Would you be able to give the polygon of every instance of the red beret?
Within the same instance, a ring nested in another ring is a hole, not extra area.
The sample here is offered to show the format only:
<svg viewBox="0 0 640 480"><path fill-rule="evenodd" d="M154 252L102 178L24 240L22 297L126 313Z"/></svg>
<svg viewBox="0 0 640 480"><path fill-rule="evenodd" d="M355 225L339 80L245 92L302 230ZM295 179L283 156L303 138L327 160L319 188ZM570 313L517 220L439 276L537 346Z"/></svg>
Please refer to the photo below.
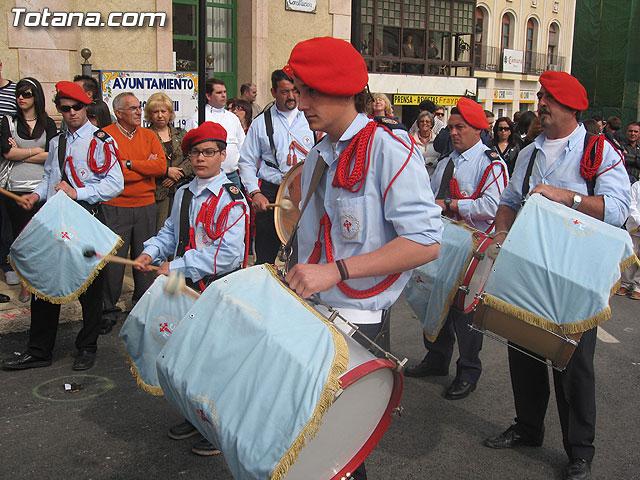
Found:
<svg viewBox="0 0 640 480"><path fill-rule="evenodd" d="M336 96L350 96L362 92L368 83L368 74L365 61L358 51L349 43L343 40L330 37L318 37L298 43L291 52L288 64L283 70L290 75L294 75L311 88L326 94Z"/></svg>
<svg viewBox="0 0 640 480"><path fill-rule="evenodd" d="M574 77L566 72L550 71L545 71L539 78L540 83L550 95L552 95L557 102L572 109L583 111L587 109L589 104L586 90L582 84Z"/></svg>
<svg viewBox="0 0 640 480"><path fill-rule="evenodd" d="M208 141L223 141L226 145L227 134L226 130L218 123L209 121L205 122L197 128L189 131L184 137L182 141L182 149L185 154L189 152L192 147L198 144Z"/></svg>
<svg viewBox="0 0 640 480"><path fill-rule="evenodd" d="M473 127L480 129L489 129L489 123L482 107L480 104L469 98L465 97L461 97L457 104L457 108L466 122Z"/></svg>
<svg viewBox="0 0 640 480"><path fill-rule="evenodd" d="M67 81L59 81L55 86L58 97L72 99L88 105L91 103L91 100L84 90L81 86L73 82Z"/></svg>

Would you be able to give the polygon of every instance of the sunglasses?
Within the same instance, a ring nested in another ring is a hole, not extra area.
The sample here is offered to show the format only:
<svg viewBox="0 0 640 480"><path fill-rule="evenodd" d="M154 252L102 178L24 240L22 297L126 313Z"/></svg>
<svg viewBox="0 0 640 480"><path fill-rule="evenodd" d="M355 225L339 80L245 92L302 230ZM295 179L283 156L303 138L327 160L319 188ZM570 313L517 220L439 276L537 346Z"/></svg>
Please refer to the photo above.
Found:
<svg viewBox="0 0 640 480"><path fill-rule="evenodd" d="M26 99L34 97L34 93L31 91L22 91L20 92L16 92L16 98L17 98L21 97Z"/></svg>
<svg viewBox="0 0 640 480"><path fill-rule="evenodd" d="M497 127L497 130L500 131L511 131L511 128L509 127Z"/></svg>
<svg viewBox="0 0 640 480"><path fill-rule="evenodd" d="M443 117L444 115L444 113L440 112L436 112L438 113L434 113L434 116L439 117Z"/></svg>
<svg viewBox="0 0 640 480"><path fill-rule="evenodd" d="M65 113L69 113L72 109L75 111L81 111L84 107L85 109L86 105L82 103L76 103L78 104L70 105L62 105L58 107L61 112Z"/></svg>

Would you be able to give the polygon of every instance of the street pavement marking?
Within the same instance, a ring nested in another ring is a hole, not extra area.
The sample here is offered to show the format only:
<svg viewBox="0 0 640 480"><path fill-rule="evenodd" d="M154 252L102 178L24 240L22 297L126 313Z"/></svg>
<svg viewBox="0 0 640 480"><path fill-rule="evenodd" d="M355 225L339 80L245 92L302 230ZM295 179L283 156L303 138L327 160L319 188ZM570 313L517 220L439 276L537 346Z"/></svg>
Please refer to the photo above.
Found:
<svg viewBox="0 0 640 480"><path fill-rule="evenodd" d="M615 337L608 333L601 327L599 327L597 331L597 338L602 341L606 343L621 343Z"/></svg>

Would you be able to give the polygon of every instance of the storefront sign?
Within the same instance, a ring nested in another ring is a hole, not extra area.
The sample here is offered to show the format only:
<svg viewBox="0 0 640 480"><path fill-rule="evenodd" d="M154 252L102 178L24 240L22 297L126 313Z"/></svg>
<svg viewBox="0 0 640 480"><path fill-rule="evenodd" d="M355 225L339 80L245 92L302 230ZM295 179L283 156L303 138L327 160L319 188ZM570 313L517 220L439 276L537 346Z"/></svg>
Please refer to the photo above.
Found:
<svg viewBox="0 0 640 480"><path fill-rule="evenodd" d="M102 89L103 99L113 112L112 101L121 92L133 92L140 101L143 109L148 98L153 94L159 92L165 93L173 101L175 114L174 126L184 127L188 118L197 110L198 100L198 75L194 72L142 72L120 71L102 71L100 82ZM142 126L148 126L144 120Z"/></svg>
<svg viewBox="0 0 640 480"><path fill-rule="evenodd" d="M523 69L523 52L518 50L504 49L502 57L503 60L502 67L503 72L507 72L522 73Z"/></svg>
<svg viewBox="0 0 640 480"><path fill-rule="evenodd" d="M494 90L493 101L495 103L513 103L513 90L505 90L497 89Z"/></svg>
<svg viewBox="0 0 640 480"><path fill-rule="evenodd" d="M402 94L393 94L393 105L418 105L425 100L431 100L434 104L444 106L456 106L458 101L463 96L450 96L428 95Z"/></svg>
<svg viewBox="0 0 640 480"><path fill-rule="evenodd" d="M536 92L534 91L521 91L520 94L520 103L535 103L536 96Z"/></svg>
<svg viewBox="0 0 640 480"><path fill-rule="evenodd" d="M304 12L309 13L316 13L317 7L317 0L285 0L285 9L287 10Z"/></svg>

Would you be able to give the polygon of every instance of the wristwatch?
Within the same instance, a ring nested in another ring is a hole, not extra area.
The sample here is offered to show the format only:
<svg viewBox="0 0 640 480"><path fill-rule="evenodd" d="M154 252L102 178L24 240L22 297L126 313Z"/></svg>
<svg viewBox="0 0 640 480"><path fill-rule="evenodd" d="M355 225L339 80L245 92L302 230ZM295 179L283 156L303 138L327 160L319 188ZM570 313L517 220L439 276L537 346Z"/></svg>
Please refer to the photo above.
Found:
<svg viewBox="0 0 640 480"><path fill-rule="evenodd" d="M446 198L444 201L444 202L446 209L445 211L449 212L450 211L450 207L452 202L452 199L450 198Z"/></svg>
<svg viewBox="0 0 640 480"><path fill-rule="evenodd" d="M132 164L131 160L127 160L125 164L128 169L131 170L132 166Z"/></svg>
<svg viewBox="0 0 640 480"><path fill-rule="evenodd" d="M578 209L578 208L582 201L582 196L576 193L575 193L573 197L573 203L571 207L573 209Z"/></svg>

